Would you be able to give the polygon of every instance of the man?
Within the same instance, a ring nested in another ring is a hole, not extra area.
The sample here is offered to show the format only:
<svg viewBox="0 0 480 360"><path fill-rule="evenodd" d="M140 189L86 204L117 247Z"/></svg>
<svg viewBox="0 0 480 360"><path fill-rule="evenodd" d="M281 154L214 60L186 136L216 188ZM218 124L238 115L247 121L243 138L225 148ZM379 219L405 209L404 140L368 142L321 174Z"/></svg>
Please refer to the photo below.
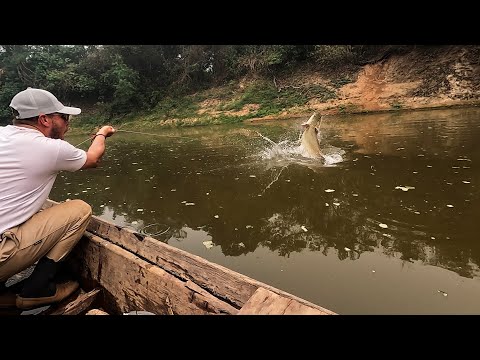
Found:
<svg viewBox="0 0 480 360"><path fill-rule="evenodd" d="M12 97L10 106L13 110L15 116L13 124L0 128L0 307L16 307L22 309L27 309L61 301L78 289L78 283L74 281L56 284L55 277L60 263L78 242L85 230L92 213L91 206L81 200L71 200L41 211L42 206L48 197L58 173L63 170L72 172L82 169L97 167L105 149L105 140L116 131L112 126L103 126L93 138L88 151L78 149L64 140L64 135L68 131L70 115L77 115L81 112L80 108L64 106L51 92L30 87ZM19 294L14 294L5 286L5 282L12 276L38 262L32 273L25 281Z"/></svg>

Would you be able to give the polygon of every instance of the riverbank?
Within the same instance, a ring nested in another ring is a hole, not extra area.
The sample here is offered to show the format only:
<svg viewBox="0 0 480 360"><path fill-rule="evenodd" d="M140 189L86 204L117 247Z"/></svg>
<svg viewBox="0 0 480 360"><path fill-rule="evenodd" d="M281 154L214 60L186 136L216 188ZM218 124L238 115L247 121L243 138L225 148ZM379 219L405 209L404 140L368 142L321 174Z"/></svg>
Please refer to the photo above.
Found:
<svg viewBox="0 0 480 360"><path fill-rule="evenodd" d="M108 120L106 116L102 116L101 107L95 106L87 107L73 124L74 131L80 125L83 129L108 122L118 125L128 123L132 126L140 128L159 127L163 126L174 127L196 126L249 121L267 120L309 116L314 111L327 115L398 111L480 105L480 65L478 61L480 54L480 46L450 46L419 47L405 54L392 54L373 62L363 65L352 65L341 67L325 67L320 64L298 67L279 76L267 77L251 76L181 98L165 98L153 111L114 117Z"/></svg>

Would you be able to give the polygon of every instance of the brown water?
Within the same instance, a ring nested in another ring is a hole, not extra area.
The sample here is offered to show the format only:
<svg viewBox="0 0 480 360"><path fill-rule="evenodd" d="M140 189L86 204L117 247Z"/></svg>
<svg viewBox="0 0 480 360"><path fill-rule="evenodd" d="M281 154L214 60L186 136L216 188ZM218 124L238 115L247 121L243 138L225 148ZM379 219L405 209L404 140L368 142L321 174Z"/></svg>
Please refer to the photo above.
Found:
<svg viewBox="0 0 480 360"><path fill-rule="evenodd" d="M302 119L169 130L146 130L123 127L123 130L145 132L151 135L122 132L107 140L107 152L100 168L71 173L61 173L50 197L58 201L80 197L91 204L95 215L150 235L162 241L309 300L340 314L480 314L480 194L480 108L327 117L320 125L321 145L334 161L322 166L319 161L302 157L297 150ZM79 144L85 138L73 137L67 139L73 144Z"/></svg>

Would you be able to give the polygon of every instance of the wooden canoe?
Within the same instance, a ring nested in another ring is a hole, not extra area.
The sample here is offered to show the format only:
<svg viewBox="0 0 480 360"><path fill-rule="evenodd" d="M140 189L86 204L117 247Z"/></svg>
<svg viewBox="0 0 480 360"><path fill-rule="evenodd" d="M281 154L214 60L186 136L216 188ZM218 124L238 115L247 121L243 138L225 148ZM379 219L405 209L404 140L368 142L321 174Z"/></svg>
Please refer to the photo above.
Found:
<svg viewBox="0 0 480 360"><path fill-rule="evenodd" d="M191 315L294 314L331 315L335 313L318 305L229 269L130 229L121 227L93 215L85 234L70 255L67 264L78 278L82 289L81 294L60 309L51 310L50 313L65 314L117 314L148 313L160 315ZM45 207L53 206L57 203L48 199ZM91 309L93 303L99 309Z"/></svg>

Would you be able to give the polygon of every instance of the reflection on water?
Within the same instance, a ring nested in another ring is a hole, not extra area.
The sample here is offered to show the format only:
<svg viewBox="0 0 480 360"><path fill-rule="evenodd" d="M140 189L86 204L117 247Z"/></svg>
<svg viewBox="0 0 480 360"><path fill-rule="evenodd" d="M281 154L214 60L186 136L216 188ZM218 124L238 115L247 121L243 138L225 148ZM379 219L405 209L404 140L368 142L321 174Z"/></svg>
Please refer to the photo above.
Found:
<svg viewBox="0 0 480 360"><path fill-rule="evenodd" d="M315 160L302 157L298 147L303 119L200 128L148 131L151 135L120 132L107 140L107 150L100 168L73 173L63 173L58 177L51 198L60 201L70 198L81 198L91 204L95 215L153 236L157 239L307 299L341 314L480 314L480 245L477 240L480 224L479 179L480 143L479 108L466 108L402 113L326 117L320 126L321 149L332 159L324 165ZM75 145L84 139L71 137L69 141Z"/></svg>

